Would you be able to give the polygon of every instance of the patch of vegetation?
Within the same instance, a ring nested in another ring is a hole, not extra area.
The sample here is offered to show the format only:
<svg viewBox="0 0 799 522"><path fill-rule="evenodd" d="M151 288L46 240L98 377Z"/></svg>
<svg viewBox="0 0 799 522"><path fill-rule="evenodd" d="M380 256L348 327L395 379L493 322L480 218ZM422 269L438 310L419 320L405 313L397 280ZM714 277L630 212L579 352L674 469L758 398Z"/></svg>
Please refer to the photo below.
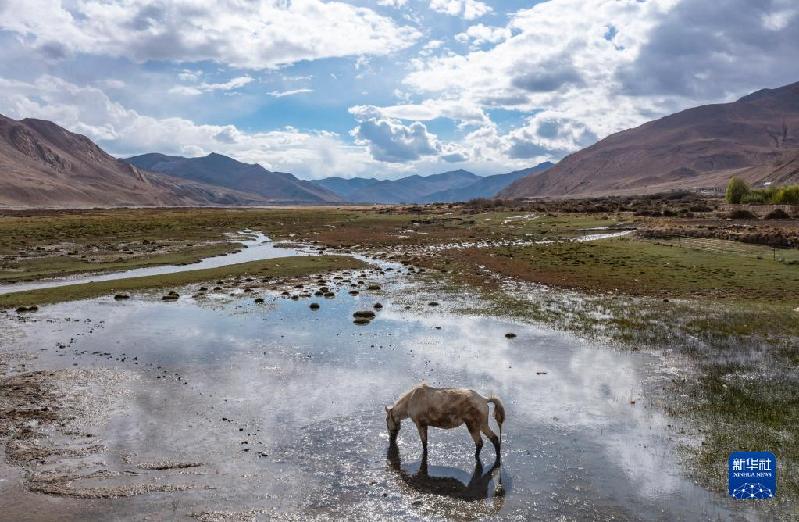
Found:
<svg viewBox="0 0 799 522"><path fill-rule="evenodd" d="M482 266L492 272L519 280L566 288L578 289L592 293L616 292L629 295L671 297L709 296L727 298L732 297L744 299L785 298L799 295L799 271L796 267L772 259L743 256L733 252L725 253L704 251L650 241L624 238L586 242L570 242L489 248L477 248L445 252L439 258L426 261L427 264L474 273L476 267ZM473 283L484 277L477 272Z"/></svg>
<svg viewBox="0 0 799 522"><path fill-rule="evenodd" d="M163 265L175 265L195 263L207 257L216 256L236 251L241 245L234 242L223 242L195 247L187 247L177 251L154 255L117 257L113 260L104 261L100 260L92 261L75 256L57 254L17 259L13 261L7 261L0 264L0 283L9 283L27 280L61 277L85 273L124 271L134 268Z"/></svg>
<svg viewBox="0 0 799 522"><path fill-rule="evenodd" d="M758 365L754 369L733 363L704 364L697 383L682 383L681 389L692 398L682 413L705 427L705 436L700 447L691 451L697 459L696 466L704 483L708 486L721 491L726 487L727 473L724 457L734 451L774 451L779 463L779 500L786 501L799 498L799 382L796 372L786 372L774 367Z"/></svg>
<svg viewBox="0 0 799 522"><path fill-rule="evenodd" d="M216 280L239 276L248 276L266 278L302 276L331 270L352 269L367 266L363 262L349 256L295 256L236 264L220 267L167 274L70 285L0 295L0 309L86 299L112 294L143 290L166 289L174 289L189 284Z"/></svg>
<svg viewBox="0 0 799 522"><path fill-rule="evenodd" d="M745 209L735 209L728 213L727 217L731 219L738 220L754 220L758 217L750 211Z"/></svg>
<svg viewBox="0 0 799 522"><path fill-rule="evenodd" d="M725 198L728 203L735 204L770 204L795 205L799 204L799 185L790 185L779 187L770 187L763 189L752 189L744 181L736 177L734 177L729 180L726 190Z"/></svg>

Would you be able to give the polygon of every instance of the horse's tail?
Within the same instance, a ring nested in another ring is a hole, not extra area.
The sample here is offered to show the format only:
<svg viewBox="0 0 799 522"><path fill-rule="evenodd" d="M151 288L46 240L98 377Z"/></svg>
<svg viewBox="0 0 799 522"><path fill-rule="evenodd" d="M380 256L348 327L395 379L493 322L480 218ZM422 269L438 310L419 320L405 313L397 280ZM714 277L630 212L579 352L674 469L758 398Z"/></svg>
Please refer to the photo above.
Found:
<svg viewBox="0 0 799 522"><path fill-rule="evenodd" d="M494 404L494 417L499 427L499 436L501 441L502 424L505 420L505 410L503 405L500 399L496 396L491 396L486 402Z"/></svg>

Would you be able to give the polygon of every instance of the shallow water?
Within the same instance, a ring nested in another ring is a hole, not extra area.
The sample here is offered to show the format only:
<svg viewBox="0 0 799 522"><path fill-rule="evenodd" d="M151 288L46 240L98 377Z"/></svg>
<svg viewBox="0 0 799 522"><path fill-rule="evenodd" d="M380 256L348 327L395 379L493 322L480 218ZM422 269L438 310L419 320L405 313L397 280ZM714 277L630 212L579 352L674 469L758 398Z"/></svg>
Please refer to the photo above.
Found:
<svg viewBox="0 0 799 522"><path fill-rule="evenodd" d="M195 263L176 265L163 265L133 269L125 271L96 274L84 274L67 277L48 279L30 282L22 282L0 285L0 294L84 283L106 281L135 277L141 277L213 268L252 261L299 255L310 255L309 250L275 246L269 238L260 232L251 232L245 231L246 236L240 242L245 248L233 253L205 258Z"/></svg>
<svg viewBox="0 0 799 522"><path fill-rule="evenodd" d="M335 299L321 299L318 312L308 309L309 300L294 301L269 295L260 306L249 297L212 296L169 303L139 299L119 303L109 298L43 307L32 319L1 318L0 328L14 333L14 347L37 357L26 368L112 367L130 374L130 397L113 411L96 436L108 449L90 465L123 474L116 478L75 480L77 487L153 482L192 486L188 491L150 494L116 499L82 500L26 493L14 479L0 483L0 511L21 520L57 513L61 519L178 518L205 511L249 511L262 519L283 513L302 518L426 519L433 518L473 519L491 516L510 519L691 520L757 518L756 507L742 505L700 488L684 477L664 415L645 398L642 382L661 368L656 357L593 345L564 334L492 318L455 315L438 306L421 314L383 296L363 292L355 298L340 290ZM481 469L475 469L472 442L465 428L430 431L430 455L427 470L420 470L421 449L413 423L404 421L397 454L389 452L383 407L422 379L432 386L463 386L502 397L509 417L503 428L503 464L495 469L493 447L485 444ZM380 300L385 306L373 323L361 327L351 322L351 314ZM179 470L145 471L135 465L167 460L203 464ZM81 470L87 463L62 459L51 466ZM500 480L505 494L495 495Z"/></svg>

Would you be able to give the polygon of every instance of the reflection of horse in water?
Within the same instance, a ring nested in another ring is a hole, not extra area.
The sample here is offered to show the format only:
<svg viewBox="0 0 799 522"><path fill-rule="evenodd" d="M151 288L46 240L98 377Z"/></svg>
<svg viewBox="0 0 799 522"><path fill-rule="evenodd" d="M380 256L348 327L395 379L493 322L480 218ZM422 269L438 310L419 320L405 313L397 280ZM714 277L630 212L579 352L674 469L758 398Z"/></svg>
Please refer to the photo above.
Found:
<svg viewBox="0 0 799 522"><path fill-rule="evenodd" d="M402 469L399 451L396 442L392 440L388 448L387 459L390 466L408 486L419 492L445 496L469 502L496 497L501 504L502 500L498 499L504 495L501 480L501 467L500 460L496 459L488 472L484 473L481 461L477 459L473 473L467 484L451 475L458 474L465 475L465 472L455 468L434 467L434 472L449 474L451 476L431 476L426 455L423 455L418 471L414 473ZM497 477L497 486L493 492L490 488L491 482Z"/></svg>
<svg viewBox="0 0 799 522"><path fill-rule="evenodd" d="M502 424L505 419L505 411L502 403L498 397L485 398L475 391L461 388L435 388L422 384L413 388L398 399L394 405L386 408L386 421L391 440L395 440L400 429L401 420L411 418L417 427L423 447L423 455L427 456L427 426L449 429L465 424L475 444L475 456L478 461L483 444L481 433L486 435L494 446L497 460L500 460L500 441ZM494 417L499 427L500 436L496 435L488 425L489 402L494 404Z"/></svg>

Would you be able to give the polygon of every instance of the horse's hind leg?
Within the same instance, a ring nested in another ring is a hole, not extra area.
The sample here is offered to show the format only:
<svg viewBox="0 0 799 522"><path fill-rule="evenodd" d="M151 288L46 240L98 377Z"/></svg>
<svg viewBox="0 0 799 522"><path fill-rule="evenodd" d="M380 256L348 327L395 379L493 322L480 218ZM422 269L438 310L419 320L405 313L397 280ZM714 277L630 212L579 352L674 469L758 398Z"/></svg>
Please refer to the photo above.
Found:
<svg viewBox="0 0 799 522"><path fill-rule="evenodd" d="M475 452L475 459L479 460L482 447L483 443L480 431L479 425L475 423L466 423L467 428L474 442L476 447Z"/></svg>
<svg viewBox="0 0 799 522"><path fill-rule="evenodd" d="M491 429L486 420L479 429L487 436L494 446L497 460L501 459L500 458L500 442L499 438Z"/></svg>

